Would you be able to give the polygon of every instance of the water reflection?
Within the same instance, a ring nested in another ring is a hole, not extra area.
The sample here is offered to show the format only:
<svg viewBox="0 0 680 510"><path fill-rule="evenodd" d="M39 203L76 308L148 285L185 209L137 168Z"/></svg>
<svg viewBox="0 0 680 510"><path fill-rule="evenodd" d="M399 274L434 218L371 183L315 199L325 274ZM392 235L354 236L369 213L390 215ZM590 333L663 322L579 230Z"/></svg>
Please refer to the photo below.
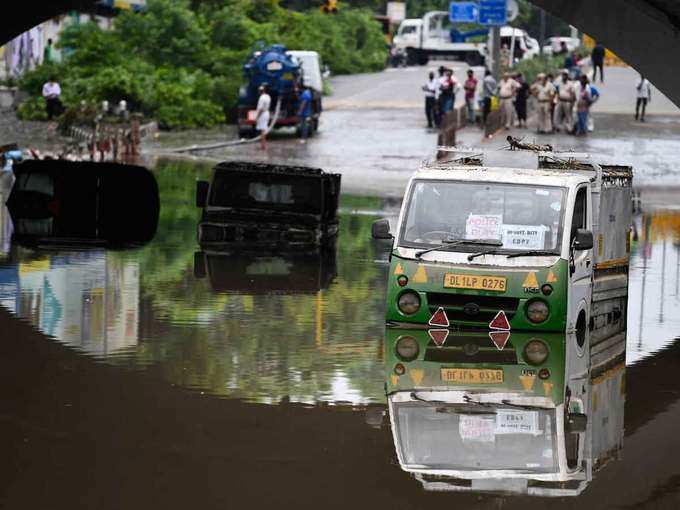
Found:
<svg viewBox="0 0 680 510"><path fill-rule="evenodd" d="M0 267L0 303L57 340L116 365L136 370L151 370L173 384L218 395L265 403L285 401L313 403L318 401L363 403L384 401L382 374L382 324L385 274L386 268L377 263L370 237L371 223L382 206L382 199L344 196L340 218L340 236L335 247L294 253L264 252L236 255L230 252L198 251L195 234L201 211L194 204L195 180L207 177L210 166L164 161L155 171L162 201L156 238L144 248L124 251L96 250L87 253L61 250L42 251L13 246L10 259Z"/></svg>
<svg viewBox="0 0 680 510"><path fill-rule="evenodd" d="M512 333L504 349L499 350L486 332L452 333L440 348L426 330L387 329L385 342L386 382L390 417L395 448L402 469L414 475L426 490L508 493L548 496L571 496L580 494L598 471L611 459L617 457L623 445L623 428L625 339L619 336L616 342L602 342L592 357L592 366L584 359L574 359L576 340L573 335ZM529 364L523 352L528 342L545 342L551 354L541 365Z"/></svg>

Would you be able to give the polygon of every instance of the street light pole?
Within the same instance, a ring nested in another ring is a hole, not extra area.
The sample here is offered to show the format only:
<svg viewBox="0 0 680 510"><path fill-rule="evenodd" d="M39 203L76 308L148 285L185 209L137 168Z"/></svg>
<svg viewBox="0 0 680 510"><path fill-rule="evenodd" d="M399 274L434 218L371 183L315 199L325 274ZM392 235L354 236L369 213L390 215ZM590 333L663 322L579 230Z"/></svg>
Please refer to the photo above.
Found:
<svg viewBox="0 0 680 510"><path fill-rule="evenodd" d="M491 52L490 50L491 64L490 69L494 78L498 81L500 78L500 26L493 26L491 29Z"/></svg>

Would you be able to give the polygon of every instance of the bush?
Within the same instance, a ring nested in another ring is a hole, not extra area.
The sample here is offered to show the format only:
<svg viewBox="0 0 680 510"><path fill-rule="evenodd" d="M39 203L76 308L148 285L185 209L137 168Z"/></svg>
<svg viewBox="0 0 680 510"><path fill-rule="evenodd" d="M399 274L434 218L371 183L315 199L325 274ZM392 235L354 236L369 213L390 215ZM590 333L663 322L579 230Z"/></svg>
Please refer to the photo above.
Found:
<svg viewBox="0 0 680 510"><path fill-rule="evenodd" d="M21 103L17 109L17 115L19 119L30 121L47 121L46 103L45 99L41 96L32 97Z"/></svg>

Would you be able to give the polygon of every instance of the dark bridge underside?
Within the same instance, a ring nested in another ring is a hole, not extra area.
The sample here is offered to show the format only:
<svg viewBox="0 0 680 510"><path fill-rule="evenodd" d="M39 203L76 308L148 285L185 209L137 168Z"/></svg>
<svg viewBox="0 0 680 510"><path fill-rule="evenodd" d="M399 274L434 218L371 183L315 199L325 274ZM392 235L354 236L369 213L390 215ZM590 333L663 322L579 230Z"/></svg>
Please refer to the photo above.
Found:
<svg viewBox="0 0 680 510"><path fill-rule="evenodd" d="M680 0L530 0L536 5L561 18L600 41L645 75L676 104L680 105L680 75L675 68L680 61L678 54L680 50ZM17 35L45 20L73 9L86 10L94 5L94 0L54 0L47 2L36 0L26 0L14 4L0 27L0 43L5 43Z"/></svg>

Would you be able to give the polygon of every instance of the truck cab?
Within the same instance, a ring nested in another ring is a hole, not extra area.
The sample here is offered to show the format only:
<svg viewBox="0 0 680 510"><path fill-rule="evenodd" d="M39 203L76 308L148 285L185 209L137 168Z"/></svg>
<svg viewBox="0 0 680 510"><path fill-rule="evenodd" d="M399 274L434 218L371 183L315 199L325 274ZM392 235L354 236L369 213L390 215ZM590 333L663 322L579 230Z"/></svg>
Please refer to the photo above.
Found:
<svg viewBox="0 0 680 510"><path fill-rule="evenodd" d="M631 217L630 198L632 171L626 167L597 165L588 156L569 153L518 151L491 151L460 153L448 161L425 165L409 182L394 236L387 220L378 220L373 227L373 237L392 240L386 318L388 326L455 329L470 327L488 330L575 333L582 348L591 337L598 339L625 331L625 314L627 299L627 274Z"/></svg>
<svg viewBox="0 0 680 510"><path fill-rule="evenodd" d="M618 456L623 444L624 379L625 339L611 342L605 356L594 355L579 359L575 348L576 342L572 335L549 333L538 336L525 333L513 333L501 350L485 334L475 331L453 333L446 343L441 345L425 331L387 329L384 356L388 410L396 453L402 469L420 481L425 490L507 493L547 496L573 496L581 493L599 470ZM536 349L536 342L552 347L548 350Z"/></svg>

